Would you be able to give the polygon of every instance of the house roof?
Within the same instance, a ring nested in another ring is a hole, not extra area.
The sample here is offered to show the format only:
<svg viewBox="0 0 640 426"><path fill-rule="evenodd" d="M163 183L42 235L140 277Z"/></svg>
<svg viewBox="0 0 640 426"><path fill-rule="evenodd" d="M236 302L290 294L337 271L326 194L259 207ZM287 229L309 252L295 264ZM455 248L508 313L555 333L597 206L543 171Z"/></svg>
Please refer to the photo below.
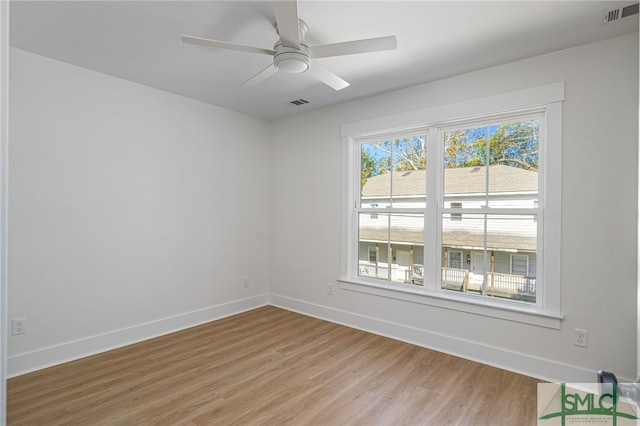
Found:
<svg viewBox="0 0 640 426"><path fill-rule="evenodd" d="M426 169L418 171L402 171L386 173L368 178L362 190L362 198L377 198L389 196L391 183L390 174L393 179L393 197L425 195ZM504 165L491 165L489 169L489 193L535 192L538 188L538 172ZM486 189L486 166L472 167L450 168L445 169L444 182L446 194L461 194L484 193Z"/></svg>

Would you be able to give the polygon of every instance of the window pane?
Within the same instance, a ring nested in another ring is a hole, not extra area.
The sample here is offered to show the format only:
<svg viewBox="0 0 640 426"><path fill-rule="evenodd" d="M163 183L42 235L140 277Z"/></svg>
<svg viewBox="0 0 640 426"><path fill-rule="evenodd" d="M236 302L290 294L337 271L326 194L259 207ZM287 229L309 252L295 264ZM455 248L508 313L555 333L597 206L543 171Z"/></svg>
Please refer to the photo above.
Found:
<svg viewBox="0 0 640 426"><path fill-rule="evenodd" d="M423 208L426 204L426 136L413 136L411 137L404 137L361 144L361 208L412 207Z"/></svg>
<svg viewBox="0 0 640 426"><path fill-rule="evenodd" d="M536 302L536 276L537 226L534 215L462 214L462 220L452 218L452 214L442 214L442 289L479 294L488 296L532 302ZM463 261L458 262L460 251Z"/></svg>
<svg viewBox="0 0 640 426"><path fill-rule="evenodd" d="M444 183L445 207L453 196L464 197L465 208L473 208L488 205L494 207L520 207L533 208L538 196L539 119L492 124L485 127L456 129L444 132Z"/></svg>
<svg viewBox="0 0 640 426"><path fill-rule="evenodd" d="M424 231L424 216L420 214L390 214L384 213L378 214L377 219L371 219L371 215L367 213L360 213L359 218L359 256L358 275L364 277L378 278L419 285L423 285Z"/></svg>

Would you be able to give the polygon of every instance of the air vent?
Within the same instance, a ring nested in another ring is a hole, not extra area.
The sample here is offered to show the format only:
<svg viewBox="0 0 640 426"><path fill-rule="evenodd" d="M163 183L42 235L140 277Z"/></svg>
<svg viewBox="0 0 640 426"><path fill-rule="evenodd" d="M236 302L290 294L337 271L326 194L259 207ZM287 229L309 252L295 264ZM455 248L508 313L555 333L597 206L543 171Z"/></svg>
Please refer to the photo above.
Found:
<svg viewBox="0 0 640 426"><path fill-rule="evenodd" d="M309 102L309 101L302 99L296 99L298 100L291 101L288 103L294 106L299 106L310 103Z"/></svg>
<svg viewBox="0 0 640 426"><path fill-rule="evenodd" d="M626 17L638 14L639 10L639 5L640 4L636 3L625 7L607 10L603 10L603 23L609 23L614 22Z"/></svg>

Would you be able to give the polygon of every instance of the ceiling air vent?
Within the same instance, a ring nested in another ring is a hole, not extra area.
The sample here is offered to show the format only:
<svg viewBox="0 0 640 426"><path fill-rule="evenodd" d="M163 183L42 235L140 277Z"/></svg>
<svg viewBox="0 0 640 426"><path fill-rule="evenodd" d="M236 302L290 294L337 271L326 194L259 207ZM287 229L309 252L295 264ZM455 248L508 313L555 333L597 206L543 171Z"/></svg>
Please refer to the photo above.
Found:
<svg viewBox="0 0 640 426"><path fill-rule="evenodd" d="M626 17L638 14L639 10L639 5L640 4L637 3L624 7L613 9L603 11L603 22L606 23L614 22Z"/></svg>
<svg viewBox="0 0 640 426"><path fill-rule="evenodd" d="M310 103L309 102L309 101L302 99L296 99L298 100L290 101L288 104L295 106L299 106Z"/></svg>

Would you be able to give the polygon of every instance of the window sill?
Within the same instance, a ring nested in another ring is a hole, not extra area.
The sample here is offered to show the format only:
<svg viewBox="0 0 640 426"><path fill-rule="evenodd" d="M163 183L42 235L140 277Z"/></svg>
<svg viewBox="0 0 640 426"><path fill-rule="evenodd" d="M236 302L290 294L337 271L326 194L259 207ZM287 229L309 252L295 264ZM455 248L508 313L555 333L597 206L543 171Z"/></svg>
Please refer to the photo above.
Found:
<svg viewBox="0 0 640 426"><path fill-rule="evenodd" d="M348 279L339 279L340 288L352 291L427 305L469 313L555 329L559 329L563 315L559 313L548 312L537 306L529 306L481 298L472 295L454 294L447 292L438 292L409 285L378 283Z"/></svg>

